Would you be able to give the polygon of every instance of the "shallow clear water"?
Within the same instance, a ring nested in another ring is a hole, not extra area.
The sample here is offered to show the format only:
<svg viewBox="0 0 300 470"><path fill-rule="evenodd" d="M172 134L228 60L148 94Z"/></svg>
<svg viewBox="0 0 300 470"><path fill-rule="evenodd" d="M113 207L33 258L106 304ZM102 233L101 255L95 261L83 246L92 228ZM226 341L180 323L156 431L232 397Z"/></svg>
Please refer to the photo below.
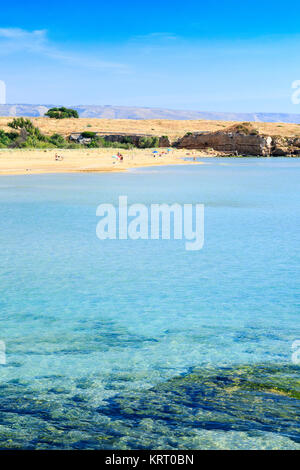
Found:
<svg viewBox="0 0 300 470"><path fill-rule="evenodd" d="M299 317L300 211L300 159L229 159L204 159L203 165L141 169L119 174L92 174L7 176L0 179L1 252L0 259L0 340L6 341L7 365L0 365L0 448L295 448L300 449L299 410L299 366L293 365L291 359L293 341L300 338ZM205 243L202 251L185 251L184 241L148 240L98 240L96 236L96 207L103 202L118 204L118 195L128 195L128 203L205 203Z"/></svg>

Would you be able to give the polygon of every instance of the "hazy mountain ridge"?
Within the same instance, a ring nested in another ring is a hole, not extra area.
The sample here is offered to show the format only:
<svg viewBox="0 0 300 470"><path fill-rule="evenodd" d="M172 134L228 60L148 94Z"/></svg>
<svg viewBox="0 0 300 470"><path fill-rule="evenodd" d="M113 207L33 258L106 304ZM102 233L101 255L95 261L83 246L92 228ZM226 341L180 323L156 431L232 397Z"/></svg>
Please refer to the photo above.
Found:
<svg viewBox="0 0 300 470"><path fill-rule="evenodd" d="M300 114L276 113L241 113L209 112L165 109L161 108L135 107L100 105L81 105L79 106L70 106L78 111L80 117L85 118L120 119L160 119L183 120L197 120L202 119L207 120L240 121L269 122L296 123L300 123ZM8 104L6 105L0 105L0 116L23 116L34 117L43 116L46 111L51 107L60 105L41 105L19 104Z"/></svg>

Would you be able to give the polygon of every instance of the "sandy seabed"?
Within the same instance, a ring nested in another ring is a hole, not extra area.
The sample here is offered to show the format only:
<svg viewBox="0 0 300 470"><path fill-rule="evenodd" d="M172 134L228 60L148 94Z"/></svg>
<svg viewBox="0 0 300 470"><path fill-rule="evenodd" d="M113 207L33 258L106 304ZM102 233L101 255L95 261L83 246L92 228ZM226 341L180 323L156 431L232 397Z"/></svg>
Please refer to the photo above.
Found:
<svg viewBox="0 0 300 470"><path fill-rule="evenodd" d="M8 175L50 173L93 172L106 172L127 170L131 168L164 165L189 164L200 164L201 162L192 160L194 158L210 156L204 152L173 149L168 152L166 149L159 149L157 153L153 153L154 149L139 149L129 150L110 148L102 149L82 149L78 150L68 149L34 150L24 149L4 149L0 150L0 175ZM118 151L123 155L123 161L118 161L115 157ZM56 154L63 158L61 160L54 159ZM186 157L190 161L185 161Z"/></svg>

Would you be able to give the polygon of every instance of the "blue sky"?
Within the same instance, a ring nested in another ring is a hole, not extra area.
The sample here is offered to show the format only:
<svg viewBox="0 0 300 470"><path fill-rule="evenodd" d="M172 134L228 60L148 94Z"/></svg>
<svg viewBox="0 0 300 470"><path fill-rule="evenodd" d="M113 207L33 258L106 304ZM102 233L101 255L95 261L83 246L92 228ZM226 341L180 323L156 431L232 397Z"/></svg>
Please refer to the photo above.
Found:
<svg viewBox="0 0 300 470"><path fill-rule="evenodd" d="M300 2L258 1L244 2L231 0L210 2L169 0L161 2L123 1L107 2L86 0L85 2L53 0L49 3L29 0L25 2L17 0L1 6L0 29L0 78L7 83L7 103L104 104L142 106L209 111L264 112L283 112L300 113L300 105L291 103L292 82L300 79L300 33L299 28Z"/></svg>

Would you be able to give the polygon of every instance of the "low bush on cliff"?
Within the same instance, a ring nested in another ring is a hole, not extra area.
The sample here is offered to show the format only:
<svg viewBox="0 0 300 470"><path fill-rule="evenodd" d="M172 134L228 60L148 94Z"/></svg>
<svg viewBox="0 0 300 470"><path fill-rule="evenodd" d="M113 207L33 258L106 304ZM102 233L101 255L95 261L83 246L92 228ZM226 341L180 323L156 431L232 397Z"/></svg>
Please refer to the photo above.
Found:
<svg viewBox="0 0 300 470"><path fill-rule="evenodd" d="M224 130L226 131L224 132L241 133L239 134L250 135L258 135L259 133L257 129L255 129L253 125L249 122L241 122L243 123L236 124Z"/></svg>
<svg viewBox="0 0 300 470"><path fill-rule="evenodd" d="M95 139L97 137L95 132L89 131L85 131L81 133L81 137L86 138L90 138Z"/></svg>

